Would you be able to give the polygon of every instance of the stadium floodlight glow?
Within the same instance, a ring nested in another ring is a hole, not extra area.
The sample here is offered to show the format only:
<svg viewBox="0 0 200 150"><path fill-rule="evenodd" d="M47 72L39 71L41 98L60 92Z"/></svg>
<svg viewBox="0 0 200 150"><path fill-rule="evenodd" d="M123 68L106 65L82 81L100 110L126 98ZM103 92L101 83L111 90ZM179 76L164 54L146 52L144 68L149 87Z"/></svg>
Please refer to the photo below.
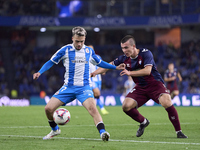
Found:
<svg viewBox="0 0 200 150"><path fill-rule="evenodd" d="M99 14L98 13L97 18L102 18L102 16L103 15Z"/></svg>
<svg viewBox="0 0 200 150"><path fill-rule="evenodd" d="M95 32L99 32L100 30L100 28L99 27L95 27L94 30Z"/></svg>
<svg viewBox="0 0 200 150"><path fill-rule="evenodd" d="M40 28L40 32L46 32L46 28L45 27L41 27L43 28Z"/></svg>

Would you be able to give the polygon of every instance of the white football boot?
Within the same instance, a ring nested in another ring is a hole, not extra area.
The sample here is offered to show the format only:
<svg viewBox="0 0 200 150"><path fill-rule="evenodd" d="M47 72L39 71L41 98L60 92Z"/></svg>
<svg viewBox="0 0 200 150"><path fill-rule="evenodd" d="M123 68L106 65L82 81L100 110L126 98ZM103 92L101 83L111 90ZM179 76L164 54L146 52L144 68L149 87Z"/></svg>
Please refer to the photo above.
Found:
<svg viewBox="0 0 200 150"><path fill-rule="evenodd" d="M108 141L110 137L110 134L107 132L102 132L104 133L100 133L102 134L100 135L103 141Z"/></svg>
<svg viewBox="0 0 200 150"><path fill-rule="evenodd" d="M60 131L62 130L58 129L55 131L51 130L51 132L44 137L43 136L43 140L47 140L53 138L55 136L60 134L62 132Z"/></svg>

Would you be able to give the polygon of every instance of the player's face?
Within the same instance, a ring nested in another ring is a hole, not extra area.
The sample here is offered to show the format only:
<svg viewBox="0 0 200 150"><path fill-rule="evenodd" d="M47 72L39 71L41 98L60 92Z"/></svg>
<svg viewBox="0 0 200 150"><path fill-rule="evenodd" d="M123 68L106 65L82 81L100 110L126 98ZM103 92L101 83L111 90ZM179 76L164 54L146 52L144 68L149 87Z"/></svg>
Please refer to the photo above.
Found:
<svg viewBox="0 0 200 150"><path fill-rule="evenodd" d="M135 57L135 45L130 45L129 40L127 42L123 43L121 43L121 47L124 54L128 57Z"/></svg>
<svg viewBox="0 0 200 150"><path fill-rule="evenodd" d="M169 64L168 67L169 70L172 71L174 70L174 64Z"/></svg>
<svg viewBox="0 0 200 150"><path fill-rule="evenodd" d="M72 37L73 44L76 49L76 50L80 50L83 46L85 41L85 36L81 36L75 35Z"/></svg>

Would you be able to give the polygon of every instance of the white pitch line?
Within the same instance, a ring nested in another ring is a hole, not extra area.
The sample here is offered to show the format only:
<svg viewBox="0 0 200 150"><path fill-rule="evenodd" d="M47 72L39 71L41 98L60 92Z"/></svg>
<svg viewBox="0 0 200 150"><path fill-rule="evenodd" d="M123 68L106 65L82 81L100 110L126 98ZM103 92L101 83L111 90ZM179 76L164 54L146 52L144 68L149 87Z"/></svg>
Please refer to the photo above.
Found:
<svg viewBox="0 0 200 150"><path fill-rule="evenodd" d="M113 142L122 142L137 143L142 143L157 144L167 144L182 145L200 145L200 143L193 143L177 142L170 142L154 141L144 141L128 140L121 140L111 139L108 141ZM86 140L97 141L101 141L101 139L84 138L79 138L71 137L73 138L61 137L54 137L54 139L59 139L74 140ZM31 136L15 135L0 135L0 136L5 137L12 137L27 138L38 138L42 139L44 137L40 136Z"/></svg>
<svg viewBox="0 0 200 150"><path fill-rule="evenodd" d="M3 127L0 126L0 128L49 128L49 126L17 126ZM138 124L137 124L106 124L106 126L135 126L133 125L138 126ZM94 125L67 125L62 127L83 127L92 126L96 126ZM153 123L149 124L152 126L153 125L169 125L172 123L168 122L170 123ZM200 124L200 123L181 123L181 125L194 124Z"/></svg>

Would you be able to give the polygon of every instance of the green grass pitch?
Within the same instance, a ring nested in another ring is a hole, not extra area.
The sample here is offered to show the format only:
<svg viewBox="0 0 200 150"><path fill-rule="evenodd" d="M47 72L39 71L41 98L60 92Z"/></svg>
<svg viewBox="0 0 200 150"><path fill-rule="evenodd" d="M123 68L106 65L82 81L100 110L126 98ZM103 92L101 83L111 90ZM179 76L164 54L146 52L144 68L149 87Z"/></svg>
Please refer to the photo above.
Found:
<svg viewBox="0 0 200 150"><path fill-rule="evenodd" d="M176 107L179 114L179 117L183 133L190 137L187 139L177 139L174 129L168 118L167 113L164 108L159 106L151 107L143 107L139 108L140 113L150 120L150 125L145 130L144 134L140 137L136 137L136 133L139 124L124 114L120 106L114 107L110 106L105 108L111 113L108 115L102 115L107 130L111 136L109 142L103 142L100 137L91 117L84 107L76 106L65 107L71 112L71 120L66 126L60 126L61 130L61 135L57 136L50 140L42 140L42 137L49 133L51 129L48 124L44 111L44 106L30 106L28 107L0 107L0 150L53 150L57 149L72 150L126 150L130 149L134 150L182 150L186 149L191 150L200 150L200 107Z"/></svg>

